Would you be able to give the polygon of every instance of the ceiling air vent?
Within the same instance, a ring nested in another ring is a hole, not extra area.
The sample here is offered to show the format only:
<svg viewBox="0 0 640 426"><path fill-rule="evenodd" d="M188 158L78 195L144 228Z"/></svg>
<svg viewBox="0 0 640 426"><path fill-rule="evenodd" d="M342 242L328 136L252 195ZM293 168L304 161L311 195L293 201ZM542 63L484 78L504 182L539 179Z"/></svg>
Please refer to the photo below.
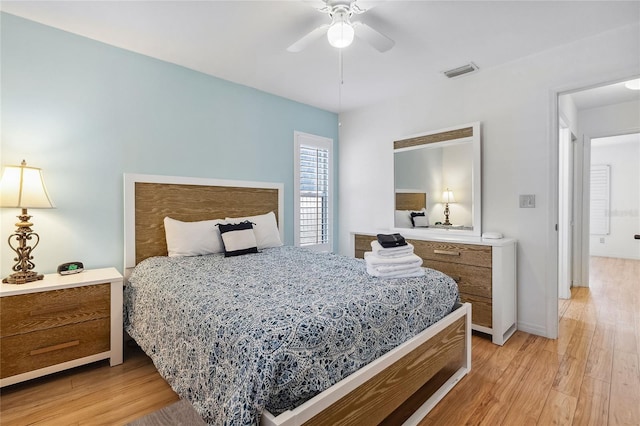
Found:
<svg viewBox="0 0 640 426"><path fill-rule="evenodd" d="M478 68L474 63L470 62L470 63L453 69L442 72L449 78L454 78L470 73L474 72L478 70Z"/></svg>

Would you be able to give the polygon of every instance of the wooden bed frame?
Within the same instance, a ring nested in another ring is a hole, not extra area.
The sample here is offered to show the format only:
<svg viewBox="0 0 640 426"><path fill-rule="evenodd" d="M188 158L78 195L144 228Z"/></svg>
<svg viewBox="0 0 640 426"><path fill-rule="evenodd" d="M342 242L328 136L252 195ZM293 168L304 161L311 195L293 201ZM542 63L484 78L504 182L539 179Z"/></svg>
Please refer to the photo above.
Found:
<svg viewBox="0 0 640 426"><path fill-rule="evenodd" d="M363 424L416 425L436 405L471 368L471 305L466 303L457 305L454 311L413 338L364 367L298 407L276 416L264 411L260 423L267 426ZM282 237L284 184L144 175L124 174L125 212L125 276L139 262L147 257L167 254L162 218L166 216L185 221L190 221L262 214L275 211Z"/></svg>

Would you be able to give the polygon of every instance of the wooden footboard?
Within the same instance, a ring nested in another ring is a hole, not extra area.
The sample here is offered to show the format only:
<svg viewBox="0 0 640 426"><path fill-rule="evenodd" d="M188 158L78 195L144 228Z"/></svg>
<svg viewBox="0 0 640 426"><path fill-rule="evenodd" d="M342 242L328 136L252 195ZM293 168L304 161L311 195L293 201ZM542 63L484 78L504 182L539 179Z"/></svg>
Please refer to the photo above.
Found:
<svg viewBox="0 0 640 426"><path fill-rule="evenodd" d="M261 424L267 426L356 424L360 425L397 424L417 424L435 405L471 369L471 305L466 303L458 306L456 310L412 339L293 410L285 412L276 417L267 412L263 413Z"/></svg>

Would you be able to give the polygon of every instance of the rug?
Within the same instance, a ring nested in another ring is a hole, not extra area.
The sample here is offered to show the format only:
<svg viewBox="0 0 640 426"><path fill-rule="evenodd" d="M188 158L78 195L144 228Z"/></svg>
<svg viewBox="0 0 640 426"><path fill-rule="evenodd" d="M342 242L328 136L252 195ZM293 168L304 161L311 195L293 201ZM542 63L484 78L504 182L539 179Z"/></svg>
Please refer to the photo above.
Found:
<svg viewBox="0 0 640 426"><path fill-rule="evenodd" d="M207 425L188 402L181 400L168 406L140 418L132 422L127 424L127 426L171 426L175 425L202 426Z"/></svg>

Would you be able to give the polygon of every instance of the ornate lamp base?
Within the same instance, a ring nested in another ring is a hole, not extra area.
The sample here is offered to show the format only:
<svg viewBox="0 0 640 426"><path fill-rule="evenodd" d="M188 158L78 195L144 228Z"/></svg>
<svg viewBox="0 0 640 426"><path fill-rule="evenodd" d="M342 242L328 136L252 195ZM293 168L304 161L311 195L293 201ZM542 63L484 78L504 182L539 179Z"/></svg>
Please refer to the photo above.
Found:
<svg viewBox="0 0 640 426"><path fill-rule="evenodd" d="M444 213L445 218L445 222L442 224L448 226L453 224L449 221L449 218L450 212L448 203L446 203Z"/></svg>
<svg viewBox="0 0 640 426"><path fill-rule="evenodd" d="M22 271L10 275L2 280L3 283L14 284L23 284L43 279L44 275L33 271L29 271L23 272Z"/></svg>
<svg viewBox="0 0 640 426"><path fill-rule="evenodd" d="M11 269L16 272L1 281L4 283L13 284L23 284L43 279L43 274L39 274L32 269L36 266L32 261L33 257L31 254L39 242L39 235L33 232L30 227L34 225L29 221L31 217L28 213L26 208L23 208L21 216L18 216L21 222L16 223L17 228L15 233L8 238L10 248L18 255L13 259L17 262ZM27 245L27 241L31 241L35 236L35 242L32 247ZM14 238L17 243L16 247L11 243Z"/></svg>

